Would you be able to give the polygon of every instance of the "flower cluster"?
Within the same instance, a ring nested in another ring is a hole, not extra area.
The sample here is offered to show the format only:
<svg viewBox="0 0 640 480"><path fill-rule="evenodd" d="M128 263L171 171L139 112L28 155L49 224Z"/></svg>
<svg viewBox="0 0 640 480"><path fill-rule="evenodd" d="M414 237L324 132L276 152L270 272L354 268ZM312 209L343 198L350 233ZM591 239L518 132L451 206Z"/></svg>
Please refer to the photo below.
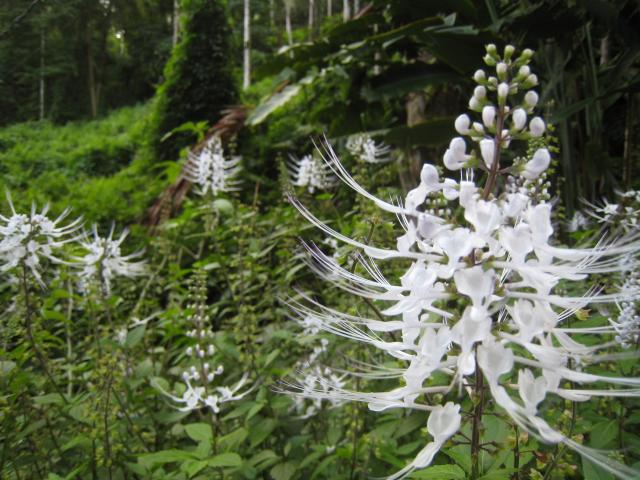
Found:
<svg viewBox="0 0 640 480"><path fill-rule="evenodd" d="M138 251L128 255L122 255L121 247L128 234L127 230L123 231L118 238L114 240L114 226L112 226L107 237L101 237L98 232L96 224L92 228L92 234L85 233L80 242L81 246L87 251L86 255L77 259L82 268L80 275L82 285L86 285L92 281L97 279L107 296L110 292L112 279L116 276L132 278L146 274L145 261L134 261L143 255L144 251Z"/></svg>
<svg viewBox="0 0 640 480"><path fill-rule="evenodd" d="M231 387L212 385L217 377L223 374L225 368L221 365L213 366L216 349L213 343L213 331L207 326L208 318L206 311L206 285L204 277L200 276L195 280L190 289L190 296L193 302L189 307L193 312L188 319L191 324L192 328L186 332L186 336L194 340L195 344L188 346L185 351L186 356L192 359L191 365L182 372L182 379L186 386L183 396L179 397L163 391L163 393L175 402L185 406L179 408L180 411L189 411L198 410L204 407L209 408L213 414L219 413L221 404L239 400L252 390L248 389L241 393L237 393L246 385L249 373L245 373L239 381Z"/></svg>
<svg viewBox="0 0 640 480"><path fill-rule="evenodd" d="M225 158L223 146L220 136L215 135L210 138L202 149L197 153L189 152L187 161L183 169L183 175L186 179L199 186L198 194L205 195L209 192L215 196L221 192L236 191L239 183L235 178L241 169L240 165L241 157L235 155L229 159Z"/></svg>
<svg viewBox="0 0 640 480"><path fill-rule="evenodd" d="M631 191L617 193L618 200L615 204L604 201L602 205L595 205L587 202L587 215L597 220L598 223L604 226L610 231L627 233L640 230L640 191L629 190Z"/></svg>
<svg viewBox="0 0 640 480"><path fill-rule="evenodd" d="M326 190L334 186L337 182L335 178L330 172L330 170L320 158L310 155L306 155L299 159L291 155L288 166L293 185L300 187L307 187L308 192L312 194L317 190Z"/></svg>
<svg viewBox="0 0 640 480"><path fill-rule="evenodd" d="M62 260L56 257L56 253L65 244L76 240L77 238L73 236L81 226L81 219L77 219L65 225L60 225L70 213L68 209L54 220L48 219L47 214L50 207L46 206L38 213L33 205L30 214L20 214L16 212L11 199L7 193L7 199L12 213L10 217L0 216L0 262L1 260L0 271L7 272L21 265L28 268L34 277L40 284L44 285L40 271L42 258L57 263L62 263Z"/></svg>
<svg viewBox="0 0 640 480"><path fill-rule="evenodd" d="M572 401L586 401L593 397L640 396L640 378L617 378L590 371L592 367L615 358L617 326L577 327L569 323L572 316L592 304L624 304L639 298L637 283L606 294L591 286L576 295L560 295L558 287L587 285L590 275L618 274L622 259L637 254L640 245L637 236L623 236L613 241L601 241L595 248L565 248L553 242L552 207L545 195L535 195L527 182L540 178L551 163L549 150L541 145L530 155L514 152L520 140L538 144L546 129L543 119L532 115L538 101L536 76L528 68L533 51L526 49L517 57L513 46L507 46L501 56L494 45L488 45L485 63L496 70L494 76L480 69L473 76L478 85L468 105L477 119L465 114L458 117L454 125L460 136L452 140L442 159L447 170L462 170L460 180L442 178L436 166L424 164L418 186L407 194L403 205L389 203L364 190L345 169L329 145L325 149L323 160L342 181L385 211L397 215L405 232L393 248L383 248L350 239L320 221L294 198L290 199L308 220L337 240L362 250L359 272L345 269L315 246L309 246L314 266L327 280L353 294L381 304L379 311L386 321L345 314L305 298L290 304L301 319L313 316L323 330L376 347L403 364L402 368L375 367L368 378L398 378L401 386L390 391L351 391L334 384L330 389L298 387L296 394L316 398L363 401L374 411L398 408L430 411L427 427L433 438L409 465L391 478L400 478L430 464L437 451L458 431L462 421L459 404L432 405L428 400L466 392L477 402L476 413L482 413L483 397L478 394L487 385L493 400L521 428L545 442L563 444L624 479L636 472L597 451L587 448L550 426L538 406L551 394ZM379 261L403 259L409 265L397 284L385 279ZM425 205L449 203L451 215L438 216L425 210ZM451 379L445 384L432 381L436 371ZM585 337L600 337L602 341L583 343Z"/></svg>
<svg viewBox="0 0 640 480"><path fill-rule="evenodd" d="M377 143L367 134L358 134L349 137L346 146L349 153L361 161L367 163L385 163L391 160L390 151L391 153L391 148L387 145L383 143Z"/></svg>

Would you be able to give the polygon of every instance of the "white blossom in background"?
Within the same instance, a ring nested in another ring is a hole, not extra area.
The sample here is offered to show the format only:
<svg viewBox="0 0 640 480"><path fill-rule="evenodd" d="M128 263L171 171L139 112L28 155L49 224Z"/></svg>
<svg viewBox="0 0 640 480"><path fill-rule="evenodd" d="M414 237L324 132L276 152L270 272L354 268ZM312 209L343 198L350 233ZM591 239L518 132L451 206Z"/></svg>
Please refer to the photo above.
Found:
<svg viewBox="0 0 640 480"><path fill-rule="evenodd" d="M391 161L391 148L387 145L383 143L377 143L367 134L357 134L349 137L346 146L347 150L355 157L361 161L367 163L385 163Z"/></svg>
<svg viewBox="0 0 640 480"><path fill-rule="evenodd" d="M245 388L249 378L248 372L244 373L240 380L231 386L219 385L217 380L224 372L224 366L220 364L215 365L216 348L213 342L214 333L208 325L208 317L206 311L206 286L202 279L197 279L191 290L191 295L193 302L189 307L193 312L188 319L192 328L186 332L186 336L196 342L185 349L185 355L189 360L190 365L183 371L181 376L185 386L182 396L177 396L165 391L157 385L156 386L161 392L176 403L181 405L178 409L184 412L208 408L214 415L219 413L222 404L239 400L252 391L252 388Z"/></svg>
<svg viewBox="0 0 640 480"><path fill-rule="evenodd" d="M7 192L7 200L11 210L11 216L7 217L0 215L0 271L8 272L22 265L26 266L38 282L44 287L41 272L41 260L45 259L57 263L64 263L61 259L56 256L59 250L66 244L78 240L76 234L81 225L81 218L76 219L65 225L60 225L68 217L70 210L66 209L56 219L52 220L47 217L49 206L47 205L38 213L34 204L29 214L20 214L16 212L10 197Z"/></svg>
<svg viewBox="0 0 640 480"><path fill-rule="evenodd" d="M112 226L107 237L101 237L98 232L97 227L94 223L91 234L86 232L80 242L81 247L87 252L83 257L75 257L81 267L80 278L83 289L93 281L97 280L104 290L104 294L110 294L112 280L118 276L129 278L133 278L144 275L146 271L146 262L138 260L144 254L142 250L123 256L121 247L128 234L127 230L123 231L118 238L114 238L114 226Z"/></svg>
<svg viewBox="0 0 640 480"><path fill-rule="evenodd" d="M398 479L430 464L438 450L458 431L463 419L456 399L465 393L476 400L475 412L483 413L477 392L487 385L493 402L508 414L516 425L546 443L563 444L623 479L639 473L598 451L579 444L549 424L538 408L549 397L556 396L572 401L586 401L595 397L640 397L640 379L600 374L591 369L624 356L619 340L639 333L635 320L584 327L570 321L576 312L598 305L619 305L622 317L638 318L623 310L640 296L637 282L606 292L589 279L594 275L618 275L626 259L637 255L640 245L637 235L622 235L612 239L602 239L595 247L566 248L553 242L552 205L544 176L552 158L542 141L547 125L535 115L537 78L528 67L533 51L526 49L516 58L510 45L500 57L494 44L487 47L486 64L495 68L495 75L479 69L473 77L478 84L468 104L473 113L460 115L454 124L459 136L452 140L443 158L445 168L459 172L459 179L442 178L436 166L424 164L417 187L408 193L403 204L392 204L376 197L357 184L327 144L323 156L326 163L343 182L387 212L397 216L405 232L392 249L366 244L343 235L322 222L294 198L290 199L303 216L333 238L363 251L359 272L346 269L313 245L307 246L313 257L311 264L326 280L350 293L377 303L381 315L389 320L365 318L337 311L306 297L288 302L300 318L322 330L371 345L399 361L403 368L372 367L367 378L397 378L400 386L390 391L355 391L328 382L320 388L301 384L292 393L314 399L363 401L375 412L395 408L430 411L427 427L432 439L408 466L389 478ZM503 155L516 139L539 145L531 154L507 164ZM404 260L409 267L397 282L385 278L381 266L388 259ZM435 215L425 206L446 202L461 215ZM453 400L439 406L428 402L434 393ZM436 371L449 377L447 384L429 382ZM575 295L558 293L574 282ZM598 340L583 344L585 336Z"/></svg>
<svg viewBox="0 0 640 480"><path fill-rule="evenodd" d="M299 158L290 155L290 160L288 167L293 185L300 187L306 187L308 192L312 194L317 190L326 190L332 188L337 184L337 180L331 172L330 168L319 158L311 155L307 155Z"/></svg>
<svg viewBox="0 0 640 480"><path fill-rule="evenodd" d="M640 229L640 191L630 190L626 192L616 192L617 196L617 203L610 203L604 200L601 205L597 205L584 201L587 206L586 213L589 217L594 218L597 222L610 231L626 233L637 231Z"/></svg>
<svg viewBox="0 0 640 480"><path fill-rule="evenodd" d="M205 196L209 191L214 196L222 192L226 192L238 190L238 186L240 182L236 178L241 169L240 163L241 161L241 156L234 156L230 158L225 157L221 139L218 135L213 135L199 153L189 152L187 161L183 169L182 175L188 180L198 186L198 193Z"/></svg>

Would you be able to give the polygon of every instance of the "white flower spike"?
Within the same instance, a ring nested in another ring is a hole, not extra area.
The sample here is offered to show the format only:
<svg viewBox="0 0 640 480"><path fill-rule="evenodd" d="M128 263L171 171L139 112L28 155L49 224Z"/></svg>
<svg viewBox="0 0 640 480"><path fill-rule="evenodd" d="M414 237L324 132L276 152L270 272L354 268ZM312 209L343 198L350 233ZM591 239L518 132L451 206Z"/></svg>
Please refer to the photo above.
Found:
<svg viewBox="0 0 640 480"><path fill-rule="evenodd" d="M241 157L235 156L228 159L225 156L221 138L217 135L213 135L198 154L189 151L187 161L183 169L182 175L188 180L198 186L198 193L205 196L209 191L214 197L222 192L237 191L239 182L236 178L241 169L240 165Z"/></svg>
<svg viewBox="0 0 640 480"><path fill-rule="evenodd" d="M640 237L637 233L623 234L613 240L602 241L592 248L568 248L555 244L545 172L550 163L550 154L542 142L531 158L516 157L513 165L504 165L503 150L511 147L511 139L530 141L532 136L544 136L544 122L536 116L523 128L538 99L529 88L537 84L537 77L523 66L529 63L532 53L529 49L516 57L512 48L500 59L495 46L488 46L485 61L489 67L499 65L498 78L476 72L475 79L485 87L485 97L477 89L469 104L476 113L491 106L493 110L481 113L488 132L470 127L472 118L458 117L455 128L462 137L454 138L444 155L444 167L453 171L474 164L484 175L467 168L461 180L441 179L435 166L425 164L418 186L407 195L404 204L391 204L378 198L356 183L327 144L321 154L327 166L347 185L385 211L398 216L405 231L394 248L366 245L331 229L295 200L291 201L306 218L336 240L363 250L358 269L346 269L316 248L308 248L315 271L339 288L378 304L377 313L387 320L349 315L324 306L308 297L288 303L298 317L318 329L373 346L398 364L398 368L372 369L367 378L398 379L399 385L391 390L358 392L328 383L329 389L297 387L296 394L317 399L362 401L375 411L396 408L430 411L427 427L433 438L408 466L389 478L398 479L430 464L441 447L457 433L462 421L459 404L449 401L443 405L433 405L430 400L468 392L475 400L473 428L475 433L487 400L507 413L515 424L546 443L562 443L620 478L630 478L638 473L597 451L578 444L553 427L542 417L546 398L557 396L573 401L605 396L640 397L640 378L613 377L599 372L598 365L617 358L615 350L639 338L635 303L640 296L640 286L636 280L606 292L588 283L590 275L616 275L624 269L638 269L624 260L639 254ZM567 325L573 314L594 304L618 305L621 316L598 327ZM382 262L389 259L406 261L406 273L393 282L384 276ZM430 211L428 204L447 205L450 211L458 209L463 214L440 217ZM564 294L556 287L572 282L585 286L578 295ZM472 441L472 464L477 466L481 444ZM434 372L450 377L450 383L432 382ZM479 395L483 382L488 386L491 399ZM583 344L585 337L601 339ZM483 162L469 162L473 158L482 158ZM474 183L484 177L484 186Z"/></svg>

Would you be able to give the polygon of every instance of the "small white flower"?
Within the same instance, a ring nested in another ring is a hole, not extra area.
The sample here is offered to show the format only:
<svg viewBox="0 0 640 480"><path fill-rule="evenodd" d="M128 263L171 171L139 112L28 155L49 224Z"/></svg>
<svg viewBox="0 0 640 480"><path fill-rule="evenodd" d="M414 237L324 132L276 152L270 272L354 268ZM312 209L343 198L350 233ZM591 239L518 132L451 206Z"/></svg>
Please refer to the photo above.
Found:
<svg viewBox="0 0 640 480"><path fill-rule="evenodd" d="M293 185L300 187L307 187L308 192L313 194L317 190L325 190L333 187L336 183L335 178L328 167L325 165L321 159L311 155L307 155L299 159L290 155L289 168Z"/></svg>
<svg viewBox="0 0 640 480"><path fill-rule="evenodd" d="M50 206L46 205L38 214L33 204L29 214L20 214L16 212L10 197L7 191L7 200L13 215L6 217L0 214L0 272L8 272L21 265L26 266L37 281L44 287L44 283L40 273L41 259L45 259L55 263L64 263L54 254L66 244L78 240L73 236L81 226L81 219L79 218L64 226L58 225L69 215L69 208L54 220L50 220L47 215Z"/></svg>
<svg viewBox="0 0 640 480"><path fill-rule="evenodd" d="M221 192L225 192L238 190L239 181L235 179L241 169L240 165L241 157L235 156L229 159L225 158L221 137L217 135L213 135L198 153L189 152L187 161L184 166L182 174L185 178L199 187L198 193L205 196L209 191L213 196L217 195Z"/></svg>
<svg viewBox="0 0 640 480"><path fill-rule="evenodd" d="M530 120L529 126L530 132L533 137L540 137L544 134L545 130L545 124L543 120L539 117L535 117Z"/></svg>
<svg viewBox="0 0 640 480"><path fill-rule="evenodd" d="M525 165L522 174L523 177L529 180L537 179L548 167L550 163L551 158L549 152L546 148L542 148L537 150L536 151L531 159Z"/></svg>
<svg viewBox="0 0 640 480"><path fill-rule="evenodd" d="M121 247L128 234L127 230L123 231L118 238L114 240L114 227L113 224L107 237L101 237L98 233L95 223L92 229L92 236L85 232L80 242L81 247L88 252L82 257L75 257L82 269L80 275L83 286L96 279L103 288L106 294L110 293L112 280L117 276L132 278L146 274L146 264L142 261L134 261L143 255L144 251L138 251L128 255L122 255Z"/></svg>
<svg viewBox="0 0 640 480"><path fill-rule="evenodd" d="M456 118L455 123L455 128L458 133L462 135L467 135L470 131L470 124L471 124L469 116L464 113Z"/></svg>

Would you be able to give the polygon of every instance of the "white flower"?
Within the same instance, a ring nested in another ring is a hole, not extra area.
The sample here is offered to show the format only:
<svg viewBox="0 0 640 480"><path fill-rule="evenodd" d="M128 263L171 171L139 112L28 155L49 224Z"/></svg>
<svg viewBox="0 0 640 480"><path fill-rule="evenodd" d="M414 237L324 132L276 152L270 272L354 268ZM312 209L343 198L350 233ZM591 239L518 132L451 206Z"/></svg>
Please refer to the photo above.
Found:
<svg viewBox="0 0 640 480"><path fill-rule="evenodd" d="M69 214L71 210L67 209L53 221L46 217L50 206L46 205L38 214L33 204L29 214L20 214L16 212L10 197L7 191L7 199L12 215L8 217L0 215L0 271L7 272L21 266L27 267L36 280L43 286L44 285L40 271L42 258L57 263L62 263L62 260L55 256L60 249L67 243L74 241L78 238L72 236L81 226L81 219L79 218L64 226L59 225Z"/></svg>
<svg viewBox="0 0 640 480"><path fill-rule="evenodd" d="M235 178L241 170L240 163L242 157L236 156L226 159L224 153L221 138L217 135L213 135L198 153L189 152L187 161L184 166L182 174L185 178L199 187L198 194L205 195L210 191L212 195L217 195L221 192L236 191L239 183Z"/></svg>
<svg viewBox="0 0 640 480"><path fill-rule="evenodd" d="M458 133L462 135L470 134L470 120L468 115L462 114L456 118L455 123L455 128Z"/></svg>
<svg viewBox="0 0 640 480"><path fill-rule="evenodd" d="M325 190L333 187L336 183L335 177L332 174L330 169L319 159L311 155L307 155L299 159L291 155L289 167L293 185L301 187L307 187L308 192L313 194L317 190Z"/></svg>
<svg viewBox="0 0 640 480"><path fill-rule="evenodd" d="M354 156L365 163L385 163L391 160L390 151L391 153L391 148L383 143L377 143L367 134L357 134L349 137L346 146L347 150Z"/></svg>
<svg viewBox="0 0 640 480"><path fill-rule="evenodd" d="M529 126L530 132L533 137L540 137L544 134L545 130L545 124L543 120L539 117L535 117L530 121Z"/></svg>
<svg viewBox="0 0 640 480"><path fill-rule="evenodd" d="M536 179L541 174L546 171L549 165L551 160L549 152L546 148L542 148L537 150L536 151L531 159L525 164L524 169L522 176L527 179L530 180Z"/></svg>
<svg viewBox="0 0 640 480"><path fill-rule="evenodd" d="M547 423L537 411L550 395L584 401L592 397L640 397L640 378L607 376L602 368L590 370L616 356L601 355L601 350L617 348L616 336L621 338L622 324L633 324L625 318L598 327L566 324L576 311L600 304L620 305L621 309L640 298L640 285L634 284L604 292L589 283L589 276L620 273L622 259L636 255L640 248L639 235L629 235L597 244L594 248L566 248L554 243L550 203L541 200L511 177L504 183L508 188L500 192L501 182L484 182L481 188L473 182L475 175L468 169L462 181L441 181L434 166L424 166L418 186L407 195L404 204L387 202L369 193L350 176L329 145L324 160L347 185L385 211L398 217L405 232L391 248L363 243L339 233L319 220L293 197L291 201L307 219L336 240L362 250L359 260L363 274L346 269L317 249L309 249L315 270L332 284L352 294L380 304L378 311L386 320L351 315L326 307L308 298L289 304L301 320L313 316L321 330L372 346L397 363L397 368L376 367L366 374L368 379L398 379L399 385L391 390L359 392L336 386L329 389L297 390L298 394L315 399L352 400L366 402L372 411L396 408L430 411L428 429L434 438L408 466L390 478L400 478L430 464L438 450L460 427L459 405L450 402L438 407L429 402L434 394L470 391L480 375L486 379L492 398L517 425L545 442L561 443L622 478L629 478L637 472L573 441ZM500 149L509 147L488 136L476 138L469 134L487 167L502 161ZM453 139L443 159L450 170L463 168L468 159L466 142L460 137ZM549 151L540 148L524 168L527 176L542 175L548 166ZM440 219L427 211L426 202L448 203L463 214ZM405 262L407 271L397 280L386 279L384 261ZM579 294L560 294L555 287L562 282L563 286L575 281ZM450 383L431 382L434 372L450 377ZM505 119L509 105L499 103L495 114ZM527 87L515 78L501 90ZM509 171L498 163L494 172ZM522 164L510 169L515 174Z"/></svg>
<svg viewBox="0 0 640 480"><path fill-rule="evenodd" d="M518 108L513 111L512 117L513 121L513 128L519 131L523 129L525 125L527 119L527 115L525 110L521 108Z"/></svg>
<svg viewBox="0 0 640 480"><path fill-rule="evenodd" d="M113 224L107 237L101 237L98 233L95 223L92 228L92 236L85 232L79 244L88 252L82 257L75 257L81 267L80 277L84 285L93 280L97 279L107 295L111 292L111 280L117 276L132 278L146 274L146 264L142 261L132 261L143 256L144 251L138 251L128 255L122 255L121 247L128 234L127 230L123 231L118 238L114 239L114 227Z"/></svg>
<svg viewBox="0 0 640 480"><path fill-rule="evenodd" d="M537 106L538 101L539 99L538 95L535 91L531 90L525 94L524 100L526 105L531 109L532 109Z"/></svg>

